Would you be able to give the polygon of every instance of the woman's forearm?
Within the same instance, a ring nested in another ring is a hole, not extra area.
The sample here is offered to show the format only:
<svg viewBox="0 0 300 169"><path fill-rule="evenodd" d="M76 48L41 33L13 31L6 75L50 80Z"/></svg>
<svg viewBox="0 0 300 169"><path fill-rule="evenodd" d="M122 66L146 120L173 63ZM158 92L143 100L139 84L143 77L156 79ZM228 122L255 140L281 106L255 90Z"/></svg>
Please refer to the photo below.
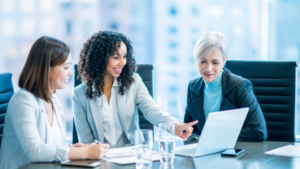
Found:
<svg viewBox="0 0 300 169"><path fill-rule="evenodd" d="M107 144L101 144L103 143L98 144L94 142L94 143L91 144L86 146L86 145L79 143L70 147L70 150L68 154L68 158L69 160L80 159L102 159L106 154L107 153L110 146ZM77 146L85 146L83 147L75 147Z"/></svg>
<svg viewBox="0 0 300 169"><path fill-rule="evenodd" d="M87 148L85 147L70 147L70 150L68 154L68 158L69 160L80 159L87 159L88 157L87 152Z"/></svg>

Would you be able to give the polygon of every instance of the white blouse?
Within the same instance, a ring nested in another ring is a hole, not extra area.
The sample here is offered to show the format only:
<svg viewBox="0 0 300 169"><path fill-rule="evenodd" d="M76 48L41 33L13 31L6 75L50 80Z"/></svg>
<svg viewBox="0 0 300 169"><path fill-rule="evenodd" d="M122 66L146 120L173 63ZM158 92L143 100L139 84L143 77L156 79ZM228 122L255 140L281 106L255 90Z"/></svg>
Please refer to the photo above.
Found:
<svg viewBox="0 0 300 169"><path fill-rule="evenodd" d="M56 115L56 113L52 112L54 113L53 116L53 123L52 128L48 122L47 124L49 129L50 129L49 142L46 143L48 144L59 145L63 145L63 142L61 130L59 125L58 122ZM44 114L46 115L45 112Z"/></svg>
<svg viewBox="0 0 300 169"><path fill-rule="evenodd" d="M125 144L129 143L129 142L126 136L123 131L120 121L119 117L119 113L117 109L117 101L116 97L117 93L117 87L115 90L115 87L119 86L118 81L117 83L117 78L114 78L113 87L112 85L110 101L108 105L108 103L107 98L105 94L100 95L100 103L101 109L103 116L104 136L105 140L104 141L108 143L112 146Z"/></svg>

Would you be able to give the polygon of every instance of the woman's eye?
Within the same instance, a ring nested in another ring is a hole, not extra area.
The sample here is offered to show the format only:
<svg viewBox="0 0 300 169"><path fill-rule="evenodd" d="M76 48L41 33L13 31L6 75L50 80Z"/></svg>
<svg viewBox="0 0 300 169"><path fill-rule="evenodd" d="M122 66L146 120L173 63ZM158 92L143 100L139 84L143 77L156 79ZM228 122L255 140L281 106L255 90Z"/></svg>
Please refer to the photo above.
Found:
<svg viewBox="0 0 300 169"><path fill-rule="evenodd" d="M114 57L115 60L119 59L117 58L119 57Z"/></svg>
<svg viewBox="0 0 300 169"><path fill-rule="evenodd" d="M215 63L212 63L216 65L220 63L218 62L214 62Z"/></svg>
<svg viewBox="0 0 300 169"><path fill-rule="evenodd" d="M201 61L201 63L206 63L206 61Z"/></svg>
<svg viewBox="0 0 300 169"><path fill-rule="evenodd" d="M123 58L127 58L126 54L124 57L123 55Z"/></svg>
<svg viewBox="0 0 300 169"><path fill-rule="evenodd" d="M63 68L66 70L70 68L68 67Z"/></svg>

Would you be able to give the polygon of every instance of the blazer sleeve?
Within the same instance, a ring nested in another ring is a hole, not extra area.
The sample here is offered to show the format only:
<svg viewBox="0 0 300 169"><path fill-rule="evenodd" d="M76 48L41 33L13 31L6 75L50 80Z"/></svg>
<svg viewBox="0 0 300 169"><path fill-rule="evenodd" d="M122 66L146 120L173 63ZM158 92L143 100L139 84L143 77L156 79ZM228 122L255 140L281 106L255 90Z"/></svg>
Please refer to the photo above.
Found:
<svg viewBox="0 0 300 169"><path fill-rule="evenodd" d="M47 144L41 140L37 127L36 111L39 111L39 106L37 109L37 105L34 105L35 100L27 95L25 94L18 93L15 98L10 101L8 111L9 118L10 118L17 138L24 152L29 158L33 162L44 162L59 161L63 161L68 159L68 153L70 149L68 145L55 145Z"/></svg>
<svg viewBox="0 0 300 169"><path fill-rule="evenodd" d="M78 96L77 96L76 92L74 92L72 97L74 117L74 121L76 126L77 133L79 137L79 142L86 144L91 144L95 139L90 126L87 119L87 113L80 101ZM80 97L84 97L86 96L82 96Z"/></svg>
<svg viewBox="0 0 300 169"><path fill-rule="evenodd" d="M161 123L169 123L175 121L179 121L179 120L171 116L167 113L158 107L158 106L152 98L143 82L142 81L141 77L137 74L135 74L136 92L136 99L137 105L147 120L149 121L156 126L158 126L160 122Z"/></svg>
<svg viewBox="0 0 300 169"><path fill-rule="evenodd" d="M249 111L238 139L240 141L265 141L267 137L267 131L265 119L263 115L263 113L259 104L253 92L253 88L251 82L247 80L243 82L243 84L239 91L239 97L237 101L238 101L239 107L249 107Z"/></svg>

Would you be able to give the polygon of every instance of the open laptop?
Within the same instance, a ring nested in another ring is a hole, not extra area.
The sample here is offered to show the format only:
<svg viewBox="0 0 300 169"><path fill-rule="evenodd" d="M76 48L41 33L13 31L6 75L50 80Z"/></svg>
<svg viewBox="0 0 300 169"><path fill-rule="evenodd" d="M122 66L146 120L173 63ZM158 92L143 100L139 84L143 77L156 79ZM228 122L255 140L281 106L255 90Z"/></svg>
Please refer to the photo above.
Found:
<svg viewBox="0 0 300 169"><path fill-rule="evenodd" d="M198 142L199 143L176 147L175 152L176 155L192 157L196 157L210 154L215 153L221 152L229 148L234 148L236 142L248 112L250 108L246 107L248 108L243 108L224 111L209 113L204 126L200 137Z"/></svg>

